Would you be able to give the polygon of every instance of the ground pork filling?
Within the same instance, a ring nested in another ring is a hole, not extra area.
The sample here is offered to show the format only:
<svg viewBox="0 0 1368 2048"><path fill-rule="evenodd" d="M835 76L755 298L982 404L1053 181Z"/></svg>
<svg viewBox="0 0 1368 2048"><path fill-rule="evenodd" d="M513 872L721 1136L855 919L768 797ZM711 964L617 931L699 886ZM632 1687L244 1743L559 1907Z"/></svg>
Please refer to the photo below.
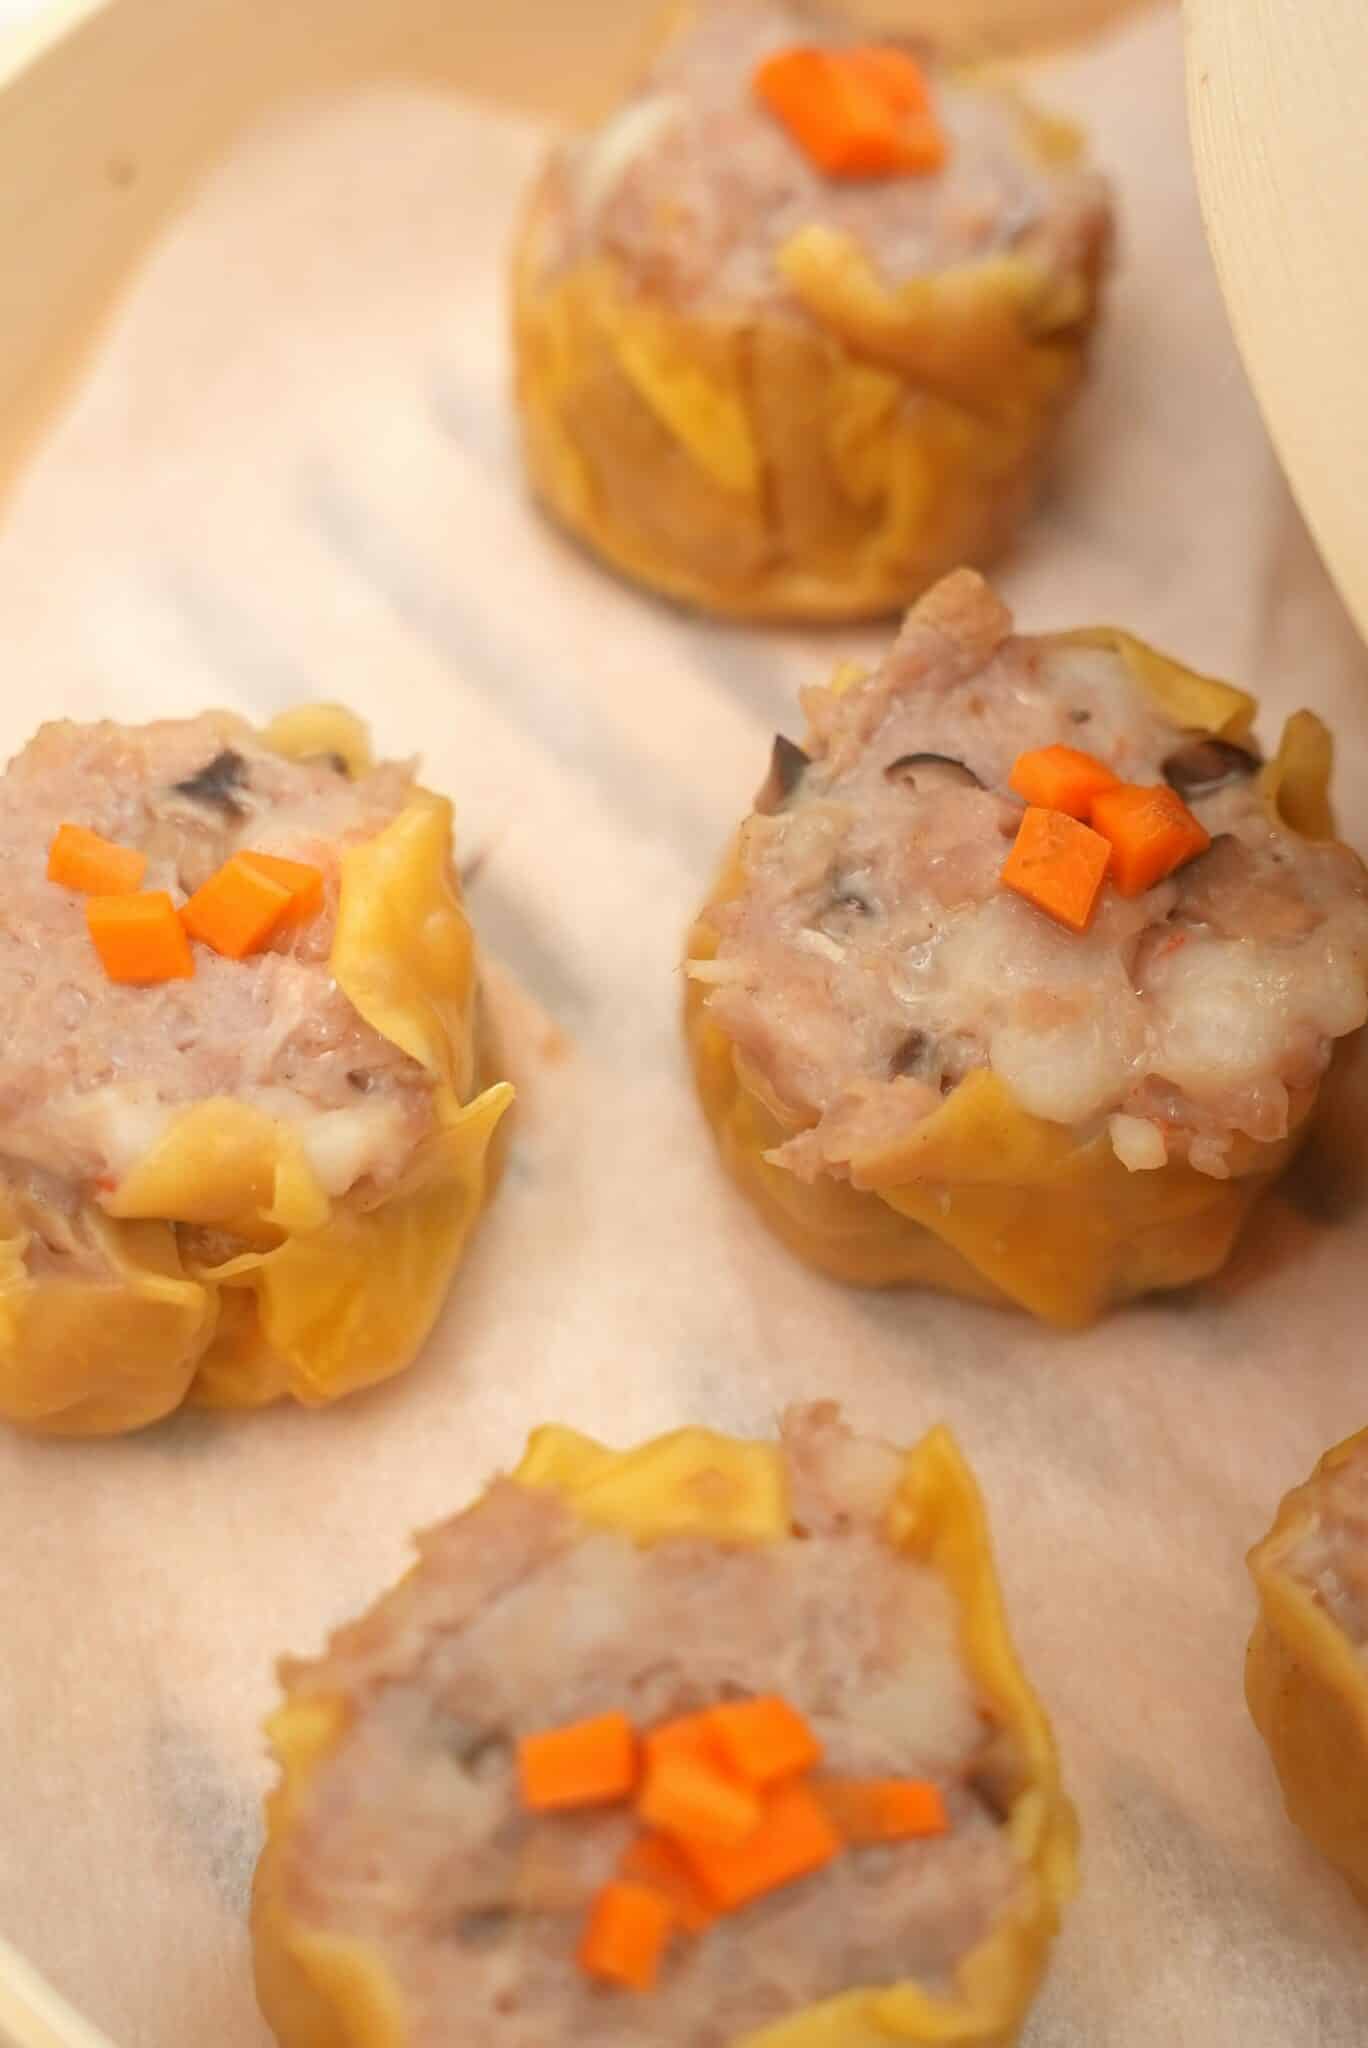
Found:
<svg viewBox="0 0 1368 2048"><path fill-rule="evenodd" d="M1092 173L1048 167L1032 146L1026 119L1010 100L935 74L936 106L951 143L946 167L935 176L848 181L825 177L754 96L752 77L762 59L792 43L843 44L854 34L827 12L789 5L712 0L693 27L666 50L643 89L597 132L566 147L552 175L552 231L545 244L546 277L607 256L639 290L682 309L782 307L799 316L774 264L777 253L801 229L819 224L855 239L889 285L1013 249L1030 249L1050 272L1066 276L1090 269L1106 230L1107 204L1102 184Z"/></svg>
<svg viewBox="0 0 1368 2048"><path fill-rule="evenodd" d="M598 2043L670 2042L712 2048L848 1988L914 1978L945 1993L957 1964L1013 1903L1024 1881L1002 1821L1016 1770L962 1666L949 1593L929 1570L895 1556L879 1529L900 1465L893 1452L848 1436L825 1408L791 1416L785 1432L794 1517L807 1539L749 1551L675 1540L644 1550L611 1533L582 1534L554 1497L500 1482L475 1509L426 1538L419 1572L293 1680L299 1689L344 1695L353 1711L344 1742L312 1782L285 1869L286 1909L308 1928L351 1938L378 1952L402 1996L411 2048L446 2048L457 2039L524 2048L580 2038ZM824 1870L672 1946L651 2001L593 1985L574 1964L585 1909L631 1837L631 1817L609 1808L591 1816L531 1817L519 1810L512 1745L521 1734L621 1708L641 1727L723 1700L778 1691L810 1719L834 1772L931 1778L942 1790L953 1826L946 1836L848 1852Z"/></svg>
<svg viewBox="0 0 1368 2048"><path fill-rule="evenodd" d="M1224 1178L1236 1135L1273 1142L1286 1134L1293 1104L1324 1075L1335 1042L1368 1016L1368 875L1345 846L1305 841L1273 819L1258 787L1256 755L1196 738L1167 720L1111 649L1012 635L1010 617L977 576L948 578L912 613L886 662L847 690L807 692L810 758L782 741L758 809L741 831L741 893L708 913L719 939L716 959L690 965L751 1086L803 1130L773 1156L799 1175L849 1174L852 1160L904 1138L972 1069L992 1067L1027 1112L1088 1134L1106 1121L1118 1157L1137 1172L1183 1157L1203 1173ZM1126 781L1177 786L1213 839L1209 851L1145 894L1127 901L1106 883L1090 931L1079 937L1000 885L999 875L1024 808L1006 785L1018 754L1056 741L1094 753Z"/></svg>
<svg viewBox="0 0 1368 2048"><path fill-rule="evenodd" d="M1313 1518L1286 1559L1286 1570L1307 1585L1359 1652L1368 1661L1368 1437L1360 1437L1351 1458L1318 1474L1311 1486L1315 1504Z"/></svg>
<svg viewBox="0 0 1368 2048"><path fill-rule="evenodd" d="M239 719L213 715L139 727L46 725L0 780L0 1193L31 1235L30 1261L59 1259L69 1278L97 1257L72 1218L81 1205L126 1176L185 1107L218 1096L247 1102L296 1126L315 1173L329 1194L365 1203L382 1197L433 1124L432 1088L426 1072L366 1024L332 979L329 969L343 850L384 830L401 810L413 784L407 766L384 765L352 779L338 757L296 762L271 753ZM105 976L87 932L83 897L46 881L46 857L55 829L68 820L149 855L145 886L185 899L240 847L313 862L326 874L326 909L259 955L235 963L198 946L195 978L143 988L116 985Z"/></svg>

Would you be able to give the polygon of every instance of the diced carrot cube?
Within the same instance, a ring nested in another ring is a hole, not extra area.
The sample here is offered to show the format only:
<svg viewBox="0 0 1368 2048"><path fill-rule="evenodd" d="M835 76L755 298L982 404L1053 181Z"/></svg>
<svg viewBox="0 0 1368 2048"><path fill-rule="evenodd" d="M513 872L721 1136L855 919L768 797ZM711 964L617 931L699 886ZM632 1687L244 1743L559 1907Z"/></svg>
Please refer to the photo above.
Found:
<svg viewBox="0 0 1368 2048"><path fill-rule="evenodd" d="M712 1734L725 1761L737 1775L751 1785L765 1788L810 1770L821 1760L822 1748L805 1718L782 1697L766 1696L724 1704L713 1709L708 1717Z"/></svg>
<svg viewBox="0 0 1368 2048"><path fill-rule="evenodd" d="M672 1912L665 1900L647 1887L617 1879L605 1886L595 1899L579 1950L579 1965L588 1975L619 1987L645 1993L653 1990L672 1931Z"/></svg>
<svg viewBox="0 0 1368 2048"><path fill-rule="evenodd" d="M1093 828L1109 842L1111 849L1110 873L1118 891L1127 898L1140 895L1211 845L1210 836L1178 794L1165 785L1151 787L1127 784L1102 794L1093 802Z"/></svg>
<svg viewBox="0 0 1368 2048"><path fill-rule="evenodd" d="M680 1754L718 1766L721 1761L712 1726L712 1709L674 1717L646 1731L642 1739L644 1763L648 1769L667 1754Z"/></svg>
<svg viewBox="0 0 1368 2048"><path fill-rule="evenodd" d="M861 1780L835 1777L813 1781L812 1792L845 1844L858 1846L939 1835L949 1832L949 1820L941 1790L929 1781L894 1779Z"/></svg>
<svg viewBox="0 0 1368 2048"><path fill-rule="evenodd" d="M238 961L263 948L283 922L292 903L289 891L264 873L249 868L236 855L221 867L184 904L181 914L187 933L225 957Z"/></svg>
<svg viewBox="0 0 1368 2048"><path fill-rule="evenodd" d="M733 1846L744 1841L755 1829L761 1818L761 1805L755 1793L703 1758L669 1750L647 1764L637 1802L637 1813L645 1824L677 1840Z"/></svg>
<svg viewBox="0 0 1368 2048"><path fill-rule="evenodd" d="M841 66L872 84L894 117L897 131L897 160L891 168L904 173L928 174L942 168L949 154L948 135L934 109L929 78L910 53L889 45L868 45L848 49L840 53Z"/></svg>
<svg viewBox="0 0 1368 2048"><path fill-rule="evenodd" d="M828 175L863 175L890 167L897 125L875 87L853 75L844 76L831 51L797 47L775 53L758 67L754 81L756 93L812 161Z"/></svg>
<svg viewBox="0 0 1368 2048"><path fill-rule="evenodd" d="M891 108L899 114L926 113L933 107L930 84L925 70L910 53L890 45L864 45L851 48L842 53L842 61L868 78Z"/></svg>
<svg viewBox="0 0 1368 2048"><path fill-rule="evenodd" d="M1095 797L1120 785L1120 778L1104 763L1088 752L1057 744L1024 753L1018 757L1009 777L1009 786L1032 805L1065 813L1087 822Z"/></svg>
<svg viewBox="0 0 1368 2048"><path fill-rule="evenodd" d="M1015 843L1001 871L1001 883L1068 928L1079 934L1087 930L1111 857L1111 846L1100 833L1059 811L1030 806L1024 814Z"/></svg>
<svg viewBox="0 0 1368 2048"><path fill-rule="evenodd" d="M651 1833L636 1836L624 1852L618 1867L618 1875L624 1879L644 1885L666 1900L680 1929L691 1934L703 1933L718 1916L680 1850L664 1835Z"/></svg>
<svg viewBox="0 0 1368 2048"><path fill-rule="evenodd" d="M153 892L88 897L86 905L87 927L108 978L121 984L146 985L194 977L194 959L176 908L167 892Z"/></svg>
<svg viewBox="0 0 1368 2048"><path fill-rule="evenodd" d="M283 919L286 923L304 922L316 915L324 905L324 879L322 871L314 865L246 849L235 856L242 865L265 876L288 891L291 900Z"/></svg>
<svg viewBox="0 0 1368 2048"><path fill-rule="evenodd" d="M842 1842L808 1787L801 1782L776 1788L765 1801L759 1826L743 1843L730 1847L680 1839L680 1848L708 1896L722 1912L734 1911L789 1883L824 1868L839 1854Z"/></svg>
<svg viewBox="0 0 1368 2048"><path fill-rule="evenodd" d="M46 879L69 889L93 895L114 896L138 892L148 867L147 856L139 850L112 843L89 829L68 823L61 826L50 845Z"/></svg>
<svg viewBox="0 0 1368 2048"><path fill-rule="evenodd" d="M638 1767L637 1741L631 1722L620 1712L611 1712L572 1724L522 1737L518 1744L518 1764L522 1802L531 1811L554 1811L608 1804L629 1798L635 1786Z"/></svg>
<svg viewBox="0 0 1368 2048"><path fill-rule="evenodd" d="M945 131L933 114L905 115L898 124L895 162L891 168L906 174L928 175L942 168L948 158L949 148Z"/></svg>
<svg viewBox="0 0 1368 2048"><path fill-rule="evenodd" d="M842 52L799 46L779 51L759 65L753 78L756 93L817 167L832 177L864 177L937 168L945 156L944 135L931 115L924 113L901 114L882 81L860 66L846 61Z"/></svg>

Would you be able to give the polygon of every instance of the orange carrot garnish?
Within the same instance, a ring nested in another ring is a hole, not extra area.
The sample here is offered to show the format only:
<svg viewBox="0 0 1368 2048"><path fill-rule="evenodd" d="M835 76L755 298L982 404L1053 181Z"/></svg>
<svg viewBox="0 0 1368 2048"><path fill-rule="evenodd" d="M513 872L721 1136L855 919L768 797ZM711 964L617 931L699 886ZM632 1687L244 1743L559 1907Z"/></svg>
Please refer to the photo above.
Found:
<svg viewBox="0 0 1368 2048"><path fill-rule="evenodd" d="M1146 787L1126 784L1096 797L1092 811L1093 827L1111 845L1111 876L1119 892L1128 898L1140 895L1211 845L1210 836L1180 797L1167 786Z"/></svg>
<svg viewBox="0 0 1368 2048"><path fill-rule="evenodd" d="M624 1852L618 1867L618 1875L623 1879L643 1885L659 1894L668 1904L679 1927L690 1934L700 1934L713 1924L718 1915L679 1849L664 1835L651 1833L636 1836Z"/></svg>
<svg viewBox="0 0 1368 2048"><path fill-rule="evenodd" d="M928 173L942 168L949 152L946 134L934 111L930 83L923 67L907 52L888 45L858 46L841 53L840 61L847 68L872 83L899 124L901 159L896 168L906 172Z"/></svg>
<svg viewBox="0 0 1368 2048"><path fill-rule="evenodd" d="M813 1782L812 1793L847 1846L861 1846L944 1834L949 1831L949 1821L942 1795L935 1784L919 1780L830 1778Z"/></svg>
<svg viewBox="0 0 1368 2048"><path fill-rule="evenodd" d="M889 45L865 45L851 48L841 53L843 62L868 78L895 112L901 114L930 113L932 105L930 84L924 69L910 53Z"/></svg>
<svg viewBox="0 0 1368 2048"><path fill-rule="evenodd" d="M813 48L793 48L776 53L757 68L754 80L756 93L813 162L829 175L858 177L888 173L896 164L897 122L875 85L841 66L833 53Z"/></svg>
<svg viewBox="0 0 1368 2048"><path fill-rule="evenodd" d="M1111 857L1111 846L1100 833L1059 811L1030 806L1024 813L1015 843L1000 873L1004 885L1074 932L1086 931Z"/></svg>
<svg viewBox="0 0 1368 2048"><path fill-rule="evenodd" d="M906 116L899 124L899 154L896 168L904 173L924 175L930 174L944 167L948 154L948 146L944 130L932 114Z"/></svg>
<svg viewBox="0 0 1368 2048"><path fill-rule="evenodd" d="M249 868L235 857L218 869L188 900L181 912L187 932L225 957L238 960L263 948L284 921L292 901L288 890L265 874Z"/></svg>
<svg viewBox="0 0 1368 2048"><path fill-rule="evenodd" d="M707 1717L709 1729L724 1760L737 1775L749 1784L763 1789L812 1769L821 1759L823 1749L803 1716L786 1701L774 1695L718 1705Z"/></svg>
<svg viewBox="0 0 1368 2048"><path fill-rule="evenodd" d="M181 915L188 933L225 957L238 960L264 948L289 914L292 898L289 890L266 874L248 866L236 855L221 867L184 904Z"/></svg>
<svg viewBox="0 0 1368 2048"><path fill-rule="evenodd" d="M825 1867L840 1852L841 1841L808 1786L796 1783L779 1787L765 1801L759 1827L743 1842L733 1847L681 1839L678 1846L710 1899L722 1911L731 1912L793 1881Z"/></svg>
<svg viewBox="0 0 1368 2048"><path fill-rule="evenodd" d="M691 1756L680 1751L668 1751L647 1763L637 1803L637 1814L645 1824L677 1840L731 1847L743 1842L756 1829L761 1817L760 1803L755 1793L700 1756Z"/></svg>
<svg viewBox="0 0 1368 2048"><path fill-rule="evenodd" d="M1087 822L1094 798L1106 791L1118 787L1121 779L1102 762L1088 752L1057 744L1023 753L1017 759L1009 778L1009 786L1031 805L1063 812Z"/></svg>
<svg viewBox="0 0 1368 2048"><path fill-rule="evenodd" d="M193 956L176 908L166 891L88 897L86 907L88 929L107 976L117 983L147 986L175 979L190 979L194 973Z"/></svg>
<svg viewBox="0 0 1368 2048"><path fill-rule="evenodd" d="M641 1885L616 1879L604 1887L595 1899L578 1953L579 1965L588 1975L617 1986L643 1993L653 1990L672 1930L672 1914L669 1904L655 1892Z"/></svg>
<svg viewBox="0 0 1368 2048"><path fill-rule="evenodd" d="M533 1811L555 1811L606 1804L627 1799L635 1787L638 1761L636 1736L629 1720L622 1713L612 1712L559 1728L523 1736L518 1743L518 1765L523 1805Z"/></svg>
<svg viewBox="0 0 1368 2048"><path fill-rule="evenodd" d="M928 111L908 111L884 78L865 62L849 62L850 53L799 46L779 51L758 66L753 81L757 95L819 169L834 177L864 177L935 170L945 161L945 137L937 121Z"/></svg>
<svg viewBox="0 0 1368 2048"><path fill-rule="evenodd" d="M304 922L316 915L323 907L324 881L322 871L313 865L265 853L247 850L239 852L235 857L241 865L266 877L288 892L291 900L283 921L287 923Z"/></svg>
<svg viewBox="0 0 1368 2048"><path fill-rule="evenodd" d="M140 851L115 844L86 828L68 823L61 826L51 843L47 868L47 879L61 886L88 894L113 897L138 891L148 868L147 856Z"/></svg>
<svg viewBox="0 0 1368 2048"><path fill-rule="evenodd" d="M709 1709L676 1717L647 1730L643 1737L643 1759L647 1768L668 1754L680 1754L707 1762L716 1768L721 1766L721 1757L716 1745L711 1718L713 1710Z"/></svg>

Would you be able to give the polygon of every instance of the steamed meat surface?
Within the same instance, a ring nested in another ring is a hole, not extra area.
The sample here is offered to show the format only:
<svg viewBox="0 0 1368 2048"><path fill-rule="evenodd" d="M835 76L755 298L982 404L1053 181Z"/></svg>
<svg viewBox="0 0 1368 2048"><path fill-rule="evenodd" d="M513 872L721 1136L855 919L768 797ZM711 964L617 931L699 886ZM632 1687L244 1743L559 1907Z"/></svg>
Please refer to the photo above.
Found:
<svg viewBox="0 0 1368 2048"><path fill-rule="evenodd" d="M1360 1438L1353 1456L1320 1470L1310 1484L1315 1506L1314 1518L1286 1560L1286 1570L1307 1584L1362 1656L1368 1660L1368 1435Z"/></svg>
<svg viewBox="0 0 1368 2048"><path fill-rule="evenodd" d="M339 759L292 762L270 752L245 723L215 714L142 726L48 724L0 778L0 1166L27 1210L46 1218L38 1241L53 1234L73 1196L111 1188L148 1152L179 1110L217 1096L245 1101L296 1126L319 1179L331 1195L379 1193L402 1172L432 1121L431 1082L423 1069L367 1025L331 978L328 963L336 919L341 856L348 846L379 834L399 814L412 785L408 767L387 764L351 780ZM236 963L197 947L195 978L144 988L117 986L105 976L87 933L83 898L45 880L48 846L59 823L70 820L149 855L146 889L167 889L180 902L241 847L313 862L326 874L326 909L258 955Z"/></svg>
<svg viewBox="0 0 1368 2048"><path fill-rule="evenodd" d="M756 1551L674 1539L643 1550L615 1533L586 1533L557 1497L501 1482L470 1512L428 1535L418 1570L314 1664L285 1672L293 1694L339 1696L348 1703L347 1733L315 1778L292 1838L284 1879L287 1910L309 1930L357 1942L380 1958L399 1991L410 2048L445 2048L467 2039L514 2048L577 2040L715 2048L842 1989L911 1977L946 1991L956 1964L1010 1908L1023 1877L1000 1817L1004 1765L959 1656L954 1612L941 1580L891 1551L879 1528L899 1467L891 1453L846 1436L825 1409L793 1416L784 1434L797 1539ZM932 1777L943 1790L953 1827L945 1837L847 1853L826 1869L674 1946L650 2001L595 1988L573 1961L586 1905L612 1873L632 1828L625 1813L532 1817L519 1809L513 1747L519 1735L618 1707L642 1727L723 1699L778 1691L810 1720L836 1773Z"/></svg>
<svg viewBox="0 0 1368 2048"><path fill-rule="evenodd" d="M790 5L711 0L693 27L667 47L644 86L601 130L569 146L559 167L556 230L546 249L546 275L601 256L613 260L640 289L679 309L780 308L796 320L805 317L782 281L775 259L795 234L814 225L852 237L888 285L1024 247L1064 275L1086 266L1106 232L1106 192L1096 175L1048 166L1031 146L1026 117L1010 99L961 85L948 70L935 73L936 106L949 138L948 162L937 176L847 181L826 178L754 96L751 77L761 60L794 42L835 46L859 38L825 10Z"/></svg>
<svg viewBox="0 0 1368 2048"><path fill-rule="evenodd" d="M689 969L708 988L708 1011L734 1044L748 1083L805 1128L774 1156L798 1173L849 1172L851 1161L910 1132L970 1070L991 1066L1026 1111L1084 1130L1111 1117L1118 1156L1138 1171L1177 1157L1220 1179L1235 1134L1270 1142L1286 1134L1294 1101L1326 1072L1334 1043L1368 1017L1368 876L1346 847L1305 841L1272 817L1258 786L1256 757L1192 760L1193 739L1162 715L1112 648L1014 635L1010 616L980 579L966 572L943 583L910 616L883 666L846 688L808 691L810 765L792 761L741 832L742 891L708 914L720 937L716 959ZM1206 854L1136 899L1104 887L1090 931L1076 936L1000 885L999 876L1023 810L1007 781L1019 753L1058 742L1088 750L1132 783L1178 782L1214 842Z"/></svg>

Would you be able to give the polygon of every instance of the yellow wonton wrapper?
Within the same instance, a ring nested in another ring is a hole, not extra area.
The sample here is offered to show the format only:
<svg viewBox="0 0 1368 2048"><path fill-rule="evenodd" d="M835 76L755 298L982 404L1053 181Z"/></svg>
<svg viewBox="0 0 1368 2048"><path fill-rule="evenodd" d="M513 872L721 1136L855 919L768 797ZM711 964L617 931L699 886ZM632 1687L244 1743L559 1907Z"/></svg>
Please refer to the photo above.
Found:
<svg viewBox="0 0 1368 2048"><path fill-rule="evenodd" d="M1311 1480L1285 1497L1270 1532L1250 1554L1249 1564L1259 1596L1260 1614L1248 1649L1245 1688L1250 1710L1277 1768L1289 1817L1343 1874L1362 1903L1368 1907L1368 1665L1306 1583L1288 1565L1317 1516L1317 1480L1324 1473L1366 1455L1367 1430L1326 1453Z"/></svg>
<svg viewBox="0 0 1368 2048"><path fill-rule="evenodd" d="M513 1092L503 1083L481 1089L480 1011L473 942L452 867L451 806L420 789L383 834L344 852L331 971L368 1024L417 1060L433 1078L438 1125L392 1193L366 1213L327 1197L290 1127L243 1103L219 1098L188 1107L116 1190L78 1217L76 1231L100 1252L107 1278L65 1281L27 1271L25 1220L0 1191L0 1414L36 1430L69 1436L115 1433L149 1424L187 1400L220 1407L250 1407L287 1395L310 1405L330 1401L402 1370L428 1334L490 1184L490 1143ZM336 752L356 771L370 761L365 729L345 710L315 705L285 715L262 736L273 749L292 758ZM203 1230L231 1233L251 1248L219 1265L201 1256Z"/></svg>
<svg viewBox="0 0 1368 2048"><path fill-rule="evenodd" d="M1131 1173L1117 1158L1105 1128L1088 1138L1023 1111L991 1069L973 1070L905 1143L852 1160L852 1181L825 1176L809 1184L765 1158L803 1126L747 1077L746 1068L706 1008L707 988L691 979L686 984L685 1025L696 1082L726 1166L778 1235L807 1261L840 1279L871 1286L914 1285L998 1303L1015 1303L1052 1324L1081 1328L1129 1297L1191 1283L1221 1268L1255 1199L1287 1165L1304 1133L1317 1091L1293 1093L1288 1137L1273 1144L1238 1137L1229 1155L1230 1179L1219 1181L1175 1160L1156 1170ZM1062 642L1115 649L1167 715L1186 728L1237 741L1249 731L1257 705L1247 694L1184 668L1119 629L1101 628L1056 636ZM1331 737L1312 713L1290 718L1279 753L1263 770L1264 795L1285 822L1312 838L1333 834L1327 791L1331 762ZM718 941L704 914L688 934L687 959L711 960ZM717 905L740 891L744 879L734 847L710 900Z"/></svg>
<svg viewBox="0 0 1368 2048"><path fill-rule="evenodd" d="M896 611L952 567L986 563L1011 537L1026 509L1058 418L1079 384L1097 309L1101 250L1090 251L1063 282L1027 253L995 256L887 288L854 241L814 223L781 250L778 269L807 316L683 312L641 292L612 260L585 263L547 281L545 256L558 198L554 166L533 195L516 255L513 286L517 389L527 467L534 489L555 518L628 577L693 606L747 618L843 620ZM1049 164L1077 156L1078 136L1019 107L1024 145Z"/></svg>
<svg viewBox="0 0 1368 2048"><path fill-rule="evenodd" d="M965 1662L1013 1746L1016 1782L1006 1823L1024 1875L1018 1898L997 1929L959 1963L953 1997L932 1997L913 1983L852 1990L736 2041L732 2048L891 2048L900 2043L1002 2048L1015 2041L1043 1972L1062 1909L1076 1888L1077 1824L1062 1785L1050 1724L1016 1661L998 1588L985 1512L975 1481L948 1430L935 1428L907 1456L886 1525L893 1545L941 1574L956 1597ZM379 1954L356 1942L321 1936L296 1920L288 1907L287 1872L293 1829L310 1801L313 1779L345 1733L348 1709L338 1697L301 1691L275 1712L267 1729L283 1777L268 1801L267 1844L257 1871L253 1917L258 1996L282 2048L407 2048L410 2038L400 1995ZM683 1534L725 1545L782 1542L790 1533L785 1467L776 1445L737 1441L700 1428L684 1429L619 1454L567 1429L549 1425L533 1433L514 1480L558 1491L587 1524L620 1530L643 1543Z"/></svg>

